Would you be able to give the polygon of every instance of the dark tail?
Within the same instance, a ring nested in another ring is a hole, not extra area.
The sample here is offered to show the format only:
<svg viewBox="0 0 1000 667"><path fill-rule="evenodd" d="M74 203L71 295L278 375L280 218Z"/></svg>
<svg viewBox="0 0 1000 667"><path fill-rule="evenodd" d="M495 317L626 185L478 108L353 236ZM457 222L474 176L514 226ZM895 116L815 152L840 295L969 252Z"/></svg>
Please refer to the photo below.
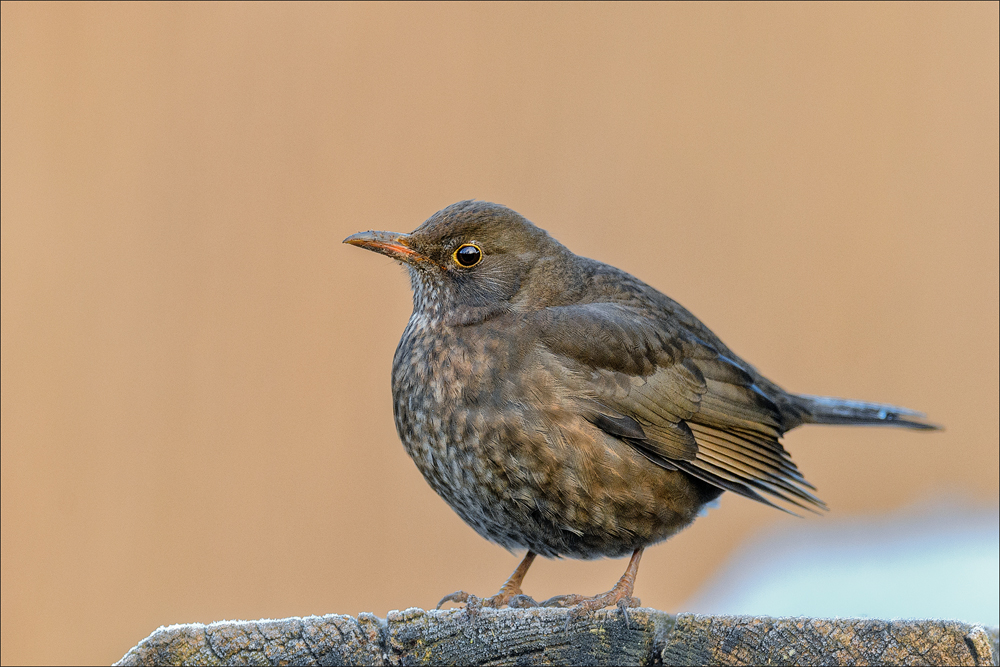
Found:
<svg viewBox="0 0 1000 667"><path fill-rule="evenodd" d="M929 430L936 430L942 427L923 421L925 415L916 411L890 405L827 397L804 395L796 395L796 403L804 411L803 419L804 423L850 425L871 425L890 426Z"/></svg>

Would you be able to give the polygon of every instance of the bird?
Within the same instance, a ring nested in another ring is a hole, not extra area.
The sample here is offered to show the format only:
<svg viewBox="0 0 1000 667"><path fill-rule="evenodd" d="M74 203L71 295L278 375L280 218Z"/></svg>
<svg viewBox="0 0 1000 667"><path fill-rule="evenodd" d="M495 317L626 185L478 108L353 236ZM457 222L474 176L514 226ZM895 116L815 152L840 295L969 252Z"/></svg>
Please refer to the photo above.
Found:
<svg viewBox="0 0 1000 667"><path fill-rule="evenodd" d="M468 199L439 210L409 234L372 230L351 235L343 242L391 257L409 270L414 307L393 358L391 381L395 427L403 446L427 482L477 534L513 552L525 550L522 561L496 594L482 598L460 590L440 600L479 607L570 607L573 616L615 605L625 613L640 602L632 593L643 549L679 533L726 490L785 511L826 509L779 440L787 431L804 424L880 425L933 430L922 413L890 405L786 392L729 349L710 329L680 304L623 270L575 254L535 224L505 205ZM587 559L631 556L625 572L610 590L596 595L562 594L539 603L521 591L525 575L537 556Z"/></svg>

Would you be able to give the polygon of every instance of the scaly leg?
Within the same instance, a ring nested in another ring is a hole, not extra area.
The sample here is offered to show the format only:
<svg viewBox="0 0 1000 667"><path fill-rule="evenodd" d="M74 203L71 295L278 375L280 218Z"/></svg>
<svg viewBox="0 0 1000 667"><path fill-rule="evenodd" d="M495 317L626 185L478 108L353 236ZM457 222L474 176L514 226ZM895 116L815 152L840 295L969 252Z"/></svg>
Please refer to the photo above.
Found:
<svg viewBox="0 0 1000 667"><path fill-rule="evenodd" d="M446 602L450 601L458 603L464 603L491 608L498 608L508 604L514 597L524 597L521 590L521 584L531 564L537 555L529 550L521 562L496 595L481 600L475 596L464 591L458 591L444 597L437 605L438 610ZM527 598L524 605L516 606L533 606L533 600Z"/></svg>
<svg viewBox="0 0 1000 667"><path fill-rule="evenodd" d="M573 594L556 596L539 603L539 606L572 607L571 616L575 618L589 612L611 606L618 606L624 613L627 607L636 607L640 604L638 599L632 597L635 579L643 548L638 548L633 554L625 572L616 585L610 591L591 597L587 597Z"/></svg>

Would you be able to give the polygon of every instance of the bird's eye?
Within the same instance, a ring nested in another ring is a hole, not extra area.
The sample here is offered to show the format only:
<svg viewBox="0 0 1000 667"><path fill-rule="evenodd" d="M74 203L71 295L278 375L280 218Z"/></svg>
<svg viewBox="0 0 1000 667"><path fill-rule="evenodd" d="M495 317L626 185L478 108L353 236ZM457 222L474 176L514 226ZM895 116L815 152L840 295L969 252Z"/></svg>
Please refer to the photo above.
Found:
<svg viewBox="0 0 1000 667"><path fill-rule="evenodd" d="M471 268L480 262L482 258L482 252L480 248L473 244L462 244L454 253L453 257L456 263L465 268Z"/></svg>

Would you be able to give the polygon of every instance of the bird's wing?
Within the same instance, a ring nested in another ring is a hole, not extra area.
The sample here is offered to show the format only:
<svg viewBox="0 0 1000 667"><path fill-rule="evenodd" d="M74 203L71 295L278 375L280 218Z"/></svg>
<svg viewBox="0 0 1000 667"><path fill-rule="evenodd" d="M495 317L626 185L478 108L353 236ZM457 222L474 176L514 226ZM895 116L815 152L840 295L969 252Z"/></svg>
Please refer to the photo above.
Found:
<svg viewBox="0 0 1000 667"><path fill-rule="evenodd" d="M667 469L678 469L712 484L768 504L773 504L760 493L809 509L824 507L778 440L784 431L780 409L754 382L754 377L738 363L669 318L653 319L630 307L605 302L543 309L532 316L542 348L553 357L553 374L585 418L607 433L622 439L651 461Z"/></svg>

